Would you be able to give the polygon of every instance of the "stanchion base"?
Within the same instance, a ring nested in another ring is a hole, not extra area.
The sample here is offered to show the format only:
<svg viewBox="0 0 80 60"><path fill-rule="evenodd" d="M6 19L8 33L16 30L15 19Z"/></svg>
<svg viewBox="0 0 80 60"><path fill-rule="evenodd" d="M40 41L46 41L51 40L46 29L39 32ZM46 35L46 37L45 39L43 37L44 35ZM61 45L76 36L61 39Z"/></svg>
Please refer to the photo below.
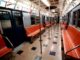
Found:
<svg viewBox="0 0 80 60"><path fill-rule="evenodd" d="M40 56L36 56L34 60L41 60L43 58Z"/></svg>
<svg viewBox="0 0 80 60"><path fill-rule="evenodd" d="M20 50L16 53L20 55L24 52L21 50Z"/></svg>
<svg viewBox="0 0 80 60"><path fill-rule="evenodd" d="M44 40L38 40L42 42Z"/></svg>
<svg viewBox="0 0 80 60"><path fill-rule="evenodd" d="M35 51L37 48L36 47L32 47L31 50Z"/></svg>
<svg viewBox="0 0 80 60"><path fill-rule="evenodd" d="M46 35L42 35L45 37L46 37Z"/></svg>
<svg viewBox="0 0 80 60"><path fill-rule="evenodd" d="M50 53L48 54L55 56L56 54L56 52L50 51Z"/></svg>
<svg viewBox="0 0 80 60"><path fill-rule="evenodd" d="M53 42L53 44L57 44L57 42Z"/></svg>
<svg viewBox="0 0 80 60"><path fill-rule="evenodd" d="M47 38L50 40L51 40L51 38Z"/></svg>

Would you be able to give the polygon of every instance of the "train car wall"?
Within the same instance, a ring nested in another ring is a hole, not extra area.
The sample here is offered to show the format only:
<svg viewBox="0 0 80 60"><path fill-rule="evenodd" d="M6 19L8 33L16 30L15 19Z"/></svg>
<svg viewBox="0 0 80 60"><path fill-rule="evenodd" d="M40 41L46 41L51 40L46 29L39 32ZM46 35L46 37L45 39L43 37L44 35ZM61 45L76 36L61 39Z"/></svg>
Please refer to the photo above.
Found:
<svg viewBox="0 0 80 60"><path fill-rule="evenodd" d="M1 25L2 26L3 34L8 37L9 39L11 41L15 49L15 47L19 46L22 43L25 41L26 38L25 38L25 32L24 31L23 21L22 21L22 11L14 10L13 9L0 8L0 11L1 11L1 9L2 9L3 12L5 10L5 12L4 13L7 12L6 14L3 15L3 14L1 15L2 17L0 17ZM20 12L20 14L19 15L21 15L21 16L18 16L18 14ZM14 13L14 11L17 11L17 12ZM8 14L7 14L8 13ZM7 14L7 15L6 14Z"/></svg>
<svg viewBox="0 0 80 60"><path fill-rule="evenodd" d="M31 25L31 21L30 17L31 19L30 13L23 12L23 19L24 27L27 27Z"/></svg>
<svg viewBox="0 0 80 60"><path fill-rule="evenodd" d="M80 10L80 4L78 5L74 8L71 10L71 12L70 23L73 24L73 19L74 15L73 17L74 12L78 10L79 8Z"/></svg>

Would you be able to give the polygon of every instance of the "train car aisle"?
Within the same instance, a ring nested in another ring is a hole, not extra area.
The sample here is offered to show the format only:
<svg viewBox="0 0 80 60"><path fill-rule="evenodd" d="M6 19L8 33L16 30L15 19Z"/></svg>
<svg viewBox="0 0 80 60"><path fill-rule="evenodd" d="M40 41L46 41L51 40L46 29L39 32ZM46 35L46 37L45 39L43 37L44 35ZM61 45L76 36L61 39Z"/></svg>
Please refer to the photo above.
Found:
<svg viewBox="0 0 80 60"><path fill-rule="evenodd" d="M59 25L55 25L50 28L46 30L47 31L43 33L42 36L42 60L62 60L61 49L61 33ZM23 53L19 55L20 54L14 54L15 56L16 57L12 60L40 60L38 58L40 55L40 40L39 42L40 38L38 38L33 42L35 43L30 44L25 42L23 48L22 47ZM48 38L50 37L51 39ZM49 35L50 32L50 36Z"/></svg>

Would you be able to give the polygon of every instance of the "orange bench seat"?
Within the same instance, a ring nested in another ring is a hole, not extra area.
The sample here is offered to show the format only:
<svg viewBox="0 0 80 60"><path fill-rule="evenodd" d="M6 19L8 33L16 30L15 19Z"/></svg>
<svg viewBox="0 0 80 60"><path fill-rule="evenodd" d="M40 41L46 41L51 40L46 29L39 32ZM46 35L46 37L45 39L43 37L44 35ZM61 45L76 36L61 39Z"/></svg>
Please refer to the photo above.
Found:
<svg viewBox="0 0 80 60"><path fill-rule="evenodd" d="M69 56L76 58L77 56L75 50L71 51L71 52L67 53L69 50L73 48L72 42L71 39L69 38L68 33L66 31L62 31L62 36L63 36L63 46L64 46L64 53ZM67 53L67 54L66 53Z"/></svg>
<svg viewBox="0 0 80 60"><path fill-rule="evenodd" d="M74 48L79 45L80 45L80 31L78 31L75 27L71 26L67 26L69 27L65 30L66 29L62 30L62 35L64 48L64 51L66 55L74 58L77 60L80 59L80 47L77 48L71 51L70 50ZM69 51L69 52L68 53L68 51Z"/></svg>
<svg viewBox="0 0 80 60"><path fill-rule="evenodd" d="M12 51L12 48L8 48L5 43L3 38L0 34L0 57L2 57Z"/></svg>
<svg viewBox="0 0 80 60"><path fill-rule="evenodd" d="M39 30L36 31L27 35L29 37L31 37L32 35L32 37L39 33Z"/></svg>
<svg viewBox="0 0 80 60"><path fill-rule="evenodd" d="M12 51L12 49L11 48L3 47L4 48L0 49L0 57L1 57Z"/></svg>
<svg viewBox="0 0 80 60"><path fill-rule="evenodd" d="M43 25L37 24L38 25L33 25L27 28L25 28L27 36L30 37L32 37L38 34L39 32L40 34L40 27L42 32L44 29Z"/></svg>
<svg viewBox="0 0 80 60"><path fill-rule="evenodd" d="M46 23L46 27L50 27L51 26L50 22L46 22L45 25Z"/></svg>

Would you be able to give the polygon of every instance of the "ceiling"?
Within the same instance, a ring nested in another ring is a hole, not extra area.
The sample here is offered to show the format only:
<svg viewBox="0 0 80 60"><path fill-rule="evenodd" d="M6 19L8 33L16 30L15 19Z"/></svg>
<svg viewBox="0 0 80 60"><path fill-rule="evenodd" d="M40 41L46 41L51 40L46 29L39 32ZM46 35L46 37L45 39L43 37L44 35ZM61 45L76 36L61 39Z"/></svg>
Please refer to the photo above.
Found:
<svg viewBox="0 0 80 60"><path fill-rule="evenodd" d="M53 7L57 7L58 9L59 0L47 0L50 2L51 8L52 6L54 10L55 8ZM48 7L46 5L41 2L40 1L40 6L46 9ZM38 5L39 5L39 0L29 0L31 1Z"/></svg>

